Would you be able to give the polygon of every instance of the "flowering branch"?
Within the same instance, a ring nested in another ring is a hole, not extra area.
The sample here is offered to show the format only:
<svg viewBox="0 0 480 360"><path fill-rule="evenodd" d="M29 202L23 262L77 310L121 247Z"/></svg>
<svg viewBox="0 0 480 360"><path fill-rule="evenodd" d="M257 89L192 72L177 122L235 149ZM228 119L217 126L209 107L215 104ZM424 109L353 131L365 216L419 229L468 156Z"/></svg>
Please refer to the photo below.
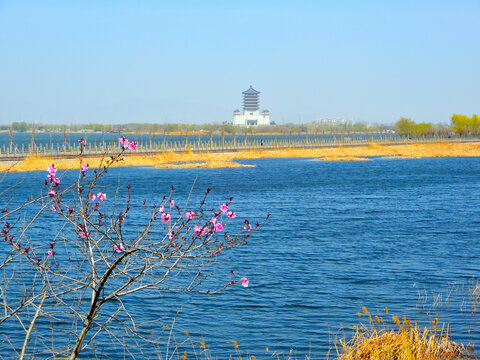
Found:
<svg viewBox="0 0 480 360"><path fill-rule="evenodd" d="M20 226L19 218L11 225L7 220L7 211L0 219L4 219L2 237L10 251L0 267L4 274L1 297L3 313L0 317L0 326L18 326L25 334L23 342L18 345L21 358L50 352L52 357L67 357L75 360L81 352L87 350L94 353L98 347L98 334L103 333L114 340L124 336L138 340L146 338L135 330L137 319L122 300L126 296L146 290L214 293L236 284L248 287L248 278L232 279L212 290L202 288L202 284L211 274L211 270L223 252L247 244L247 238L260 229L263 223L253 227L247 219L235 236L225 230L235 225L236 213L231 209L232 197L216 208L206 211L205 206L210 188L197 206L189 209L189 198L182 210L174 198L174 188L160 202L151 204L143 201L145 220L131 216L138 234L133 237L127 233L132 206L131 186L127 184L122 209L116 210L120 187L114 195L101 187L100 180L116 162L121 161L125 151L134 151L138 145L122 136L119 140L121 149L118 155L102 160L100 168L91 170L81 157L77 181L65 186L54 163L49 166L44 184L47 194L27 202L13 213L32 206L39 206L30 219ZM45 221L45 216L51 219L44 226L56 225L57 233L45 244L30 235L37 223ZM39 331L33 332L34 327L45 327L46 319L70 325L51 328L55 333L51 346L46 346ZM112 320L122 314L128 317L131 324L121 331ZM80 140L80 156L85 146L85 140ZM17 345L11 341L13 349L17 350ZM17 278L29 279L20 283ZM59 220L52 223L51 216ZM13 290L21 288L21 294ZM124 345L132 342L124 341Z"/></svg>

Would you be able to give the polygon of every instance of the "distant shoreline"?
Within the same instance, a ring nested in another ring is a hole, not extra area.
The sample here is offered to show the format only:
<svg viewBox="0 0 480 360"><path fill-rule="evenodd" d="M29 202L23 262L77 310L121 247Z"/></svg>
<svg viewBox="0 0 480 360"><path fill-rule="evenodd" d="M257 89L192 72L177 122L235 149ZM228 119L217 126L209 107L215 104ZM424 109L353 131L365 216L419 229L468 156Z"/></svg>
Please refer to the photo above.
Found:
<svg viewBox="0 0 480 360"><path fill-rule="evenodd" d="M417 143L397 145L381 145L376 143L358 146L337 146L310 148L254 149L250 150L228 151L211 153L207 151L198 153L190 151L180 152L166 152L155 154L136 154L134 152L126 153L122 161L115 166L145 166L157 168L224 168L250 166L238 163L236 160L267 158L308 158L321 161L365 161L376 157L389 158L414 158L437 157L480 157L480 142L471 142L455 142ZM60 169L78 169L81 163L88 163L90 167L98 167L102 161L102 157L90 157L66 159L47 157L29 156L25 159L17 162L5 161L0 163L0 172L15 172L38 171L44 170L53 163Z"/></svg>

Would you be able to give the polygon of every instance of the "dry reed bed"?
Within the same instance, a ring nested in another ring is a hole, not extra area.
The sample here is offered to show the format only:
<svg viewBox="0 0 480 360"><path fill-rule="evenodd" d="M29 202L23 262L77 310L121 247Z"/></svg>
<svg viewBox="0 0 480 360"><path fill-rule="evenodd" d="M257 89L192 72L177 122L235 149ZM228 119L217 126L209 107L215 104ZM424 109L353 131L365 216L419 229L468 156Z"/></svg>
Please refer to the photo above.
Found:
<svg viewBox="0 0 480 360"><path fill-rule="evenodd" d="M480 143L451 143L433 143L398 145L390 146L374 144L363 146L353 147L343 146L324 148L305 149L301 148L291 148L270 150L262 149L245 150L236 152L210 153L177 152L166 152L153 155L126 153L123 159L117 166L149 166L159 168L223 168L245 166L234 161L244 159L273 158L312 158L325 161L354 161L367 160L371 157L406 158L437 157L447 157L480 156ZM78 169L81 159L56 159L45 157L31 156L20 162L0 164L0 171L5 172L35 171L42 170L54 162L56 167L60 169ZM102 161L101 157L83 159L91 167L97 167Z"/></svg>
<svg viewBox="0 0 480 360"><path fill-rule="evenodd" d="M363 308L364 314L368 315L369 321L368 326L356 327L353 336L348 342L343 339L339 341L340 346L338 360L445 360L466 358L467 354L473 350L472 346L465 347L452 341L449 337L449 327L444 325L439 329L437 317L432 323L432 329L420 329L416 322L412 324L410 320L404 317L402 322L394 315L392 319L397 328L393 329L384 324L382 317L377 316L373 317L367 309Z"/></svg>

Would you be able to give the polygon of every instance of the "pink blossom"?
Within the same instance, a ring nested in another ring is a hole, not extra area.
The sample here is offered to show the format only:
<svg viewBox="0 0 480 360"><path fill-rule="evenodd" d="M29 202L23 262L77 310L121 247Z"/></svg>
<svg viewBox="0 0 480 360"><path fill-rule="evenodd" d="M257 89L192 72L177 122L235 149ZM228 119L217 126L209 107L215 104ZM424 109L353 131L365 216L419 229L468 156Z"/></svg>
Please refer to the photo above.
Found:
<svg viewBox="0 0 480 360"><path fill-rule="evenodd" d="M88 170L88 164L82 164L81 168L81 172L84 173Z"/></svg>
<svg viewBox="0 0 480 360"><path fill-rule="evenodd" d="M217 218L215 217L214 217L209 221L214 224L217 222Z"/></svg>
<svg viewBox="0 0 480 360"><path fill-rule="evenodd" d="M241 279L242 286L245 288L247 288L249 284L249 282L247 278L243 277Z"/></svg>
<svg viewBox="0 0 480 360"><path fill-rule="evenodd" d="M228 206L226 204L222 204L220 208L220 210L224 213L228 210Z"/></svg>
<svg viewBox="0 0 480 360"><path fill-rule="evenodd" d="M170 205L172 208L175 204L174 200L170 200Z"/></svg>
<svg viewBox="0 0 480 360"><path fill-rule="evenodd" d="M195 234L199 235L202 231L202 227L198 225L195 225L194 230Z"/></svg>
<svg viewBox="0 0 480 360"><path fill-rule="evenodd" d="M49 258L53 256L55 254L52 250L48 250L47 253Z"/></svg>
<svg viewBox="0 0 480 360"><path fill-rule="evenodd" d="M172 240L174 235L173 231L170 231L168 234L169 241L170 240Z"/></svg>
<svg viewBox="0 0 480 360"><path fill-rule="evenodd" d="M91 201L95 201L96 199L96 195L92 193L90 196Z"/></svg>
<svg viewBox="0 0 480 360"><path fill-rule="evenodd" d="M106 200L106 195L107 194L103 193L100 192L96 195L98 200L102 201Z"/></svg>
<svg viewBox="0 0 480 360"><path fill-rule="evenodd" d="M80 145L85 145L85 140L84 142L83 138L79 140L78 139L78 143L82 144Z"/></svg>
<svg viewBox="0 0 480 360"><path fill-rule="evenodd" d="M223 230L223 225L219 222L215 224L214 229L215 232L219 232L219 231Z"/></svg>
<svg viewBox="0 0 480 360"><path fill-rule="evenodd" d="M113 245L113 249L118 253L122 252L123 250L124 252L124 247L122 243L117 244L119 245Z"/></svg>
<svg viewBox="0 0 480 360"><path fill-rule="evenodd" d="M117 140L119 141L119 142L123 148L128 148L130 144L128 140L123 136Z"/></svg>
<svg viewBox="0 0 480 360"><path fill-rule="evenodd" d="M55 178L54 181L56 185L60 185L61 182L59 178Z"/></svg>
<svg viewBox="0 0 480 360"><path fill-rule="evenodd" d="M226 216L232 219L236 217L236 215L234 211L228 211L226 214Z"/></svg>
<svg viewBox="0 0 480 360"><path fill-rule="evenodd" d="M195 212L186 212L185 214L188 220L192 220L196 214Z"/></svg>
<svg viewBox="0 0 480 360"><path fill-rule="evenodd" d="M164 213L164 209L165 211L164 206L161 206L159 209L160 212L163 213Z"/></svg>
<svg viewBox="0 0 480 360"><path fill-rule="evenodd" d="M47 167L47 172L48 170L49 174L55 176L55 175L57 171L57 170L54 165L53 163L52 165Z"/></svg>
<svg viewBox="0 0 480 360"><path fill-rule="evenodd" d="M47 175L47 179L51 182L49 183L53 183L55 179L55 175L54 175L51 174Z"/></svg>
<svg viewBox="0 0 480 360"><path fill-rule="evenodd" d="M57 211L57 209L55 205L52 205L52 211L55 212Z"/></svg>
<svg viewBox="0 0 480 360"><path fill-rule="evenodd" d="M161 221L164 223L165 222L169 222L171 219L171 215L168 213L162 213L162 217Z"/></svg>
<svg viewBox="0 0 480 360"><path fill-rule="evenodd" d="M203 228L202 232L202 236L203 234L207 234L211 231L210 230L208 227L204 227L206 228Z"/></svg>
<svg viewBox="0 0 480 360"><path fill-rule="evenodd" d="M87 236L86 232L82 231L80 235L82 239L85 239Z"/></svg>
<svg viewBox="0 0 480 360"><path fill-rule="evenodd" d="M54 191L53 189L49 191L48 195L53 196L56 194L55 189Z"/></svg>
<svg viewBox="0 0 480 360"><path fill-rule="evenodd" d="M135 142L131 142L128 146L130 150L135 150L137 146L137 143Z"/></svg>
<svg viewBox="0 0 480 360"><path fill-rule="evenodd" d="M247 225L246 223L243 229L243 230L250 231L252 228L250 224L248 222Z"/></svg>

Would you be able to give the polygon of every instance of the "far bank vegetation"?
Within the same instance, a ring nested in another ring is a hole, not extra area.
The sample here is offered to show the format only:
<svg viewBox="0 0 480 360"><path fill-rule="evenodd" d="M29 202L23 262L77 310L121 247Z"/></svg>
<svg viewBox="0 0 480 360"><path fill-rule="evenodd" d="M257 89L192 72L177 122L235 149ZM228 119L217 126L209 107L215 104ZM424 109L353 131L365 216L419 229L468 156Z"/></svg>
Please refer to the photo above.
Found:
<svg viewBox="0 0 480 360"><path fill-rule="evenodd" d="M478 136L480 132L480 117L474 113L471 117L454 113L450 119L450 124L444 123L435 124L422 122L418 123L409 117L401 117L395 124L381 124L375 123L371 124L361 121L330 124L318 120L303 124L289 123L278 125L251 127L240 127L225 123L186 124L172 123L144 123L106 124L93 123L85 124L48 124L20 122L13 122L9 125L0 125L0 130L14 132L61 132L65 133L82 132L123 133L178 135L196 135L215 134L220 135L275 134L283 135L310 134L351 134L395 133L401 136L409 137L458 135L463 136Z"/></svg>

